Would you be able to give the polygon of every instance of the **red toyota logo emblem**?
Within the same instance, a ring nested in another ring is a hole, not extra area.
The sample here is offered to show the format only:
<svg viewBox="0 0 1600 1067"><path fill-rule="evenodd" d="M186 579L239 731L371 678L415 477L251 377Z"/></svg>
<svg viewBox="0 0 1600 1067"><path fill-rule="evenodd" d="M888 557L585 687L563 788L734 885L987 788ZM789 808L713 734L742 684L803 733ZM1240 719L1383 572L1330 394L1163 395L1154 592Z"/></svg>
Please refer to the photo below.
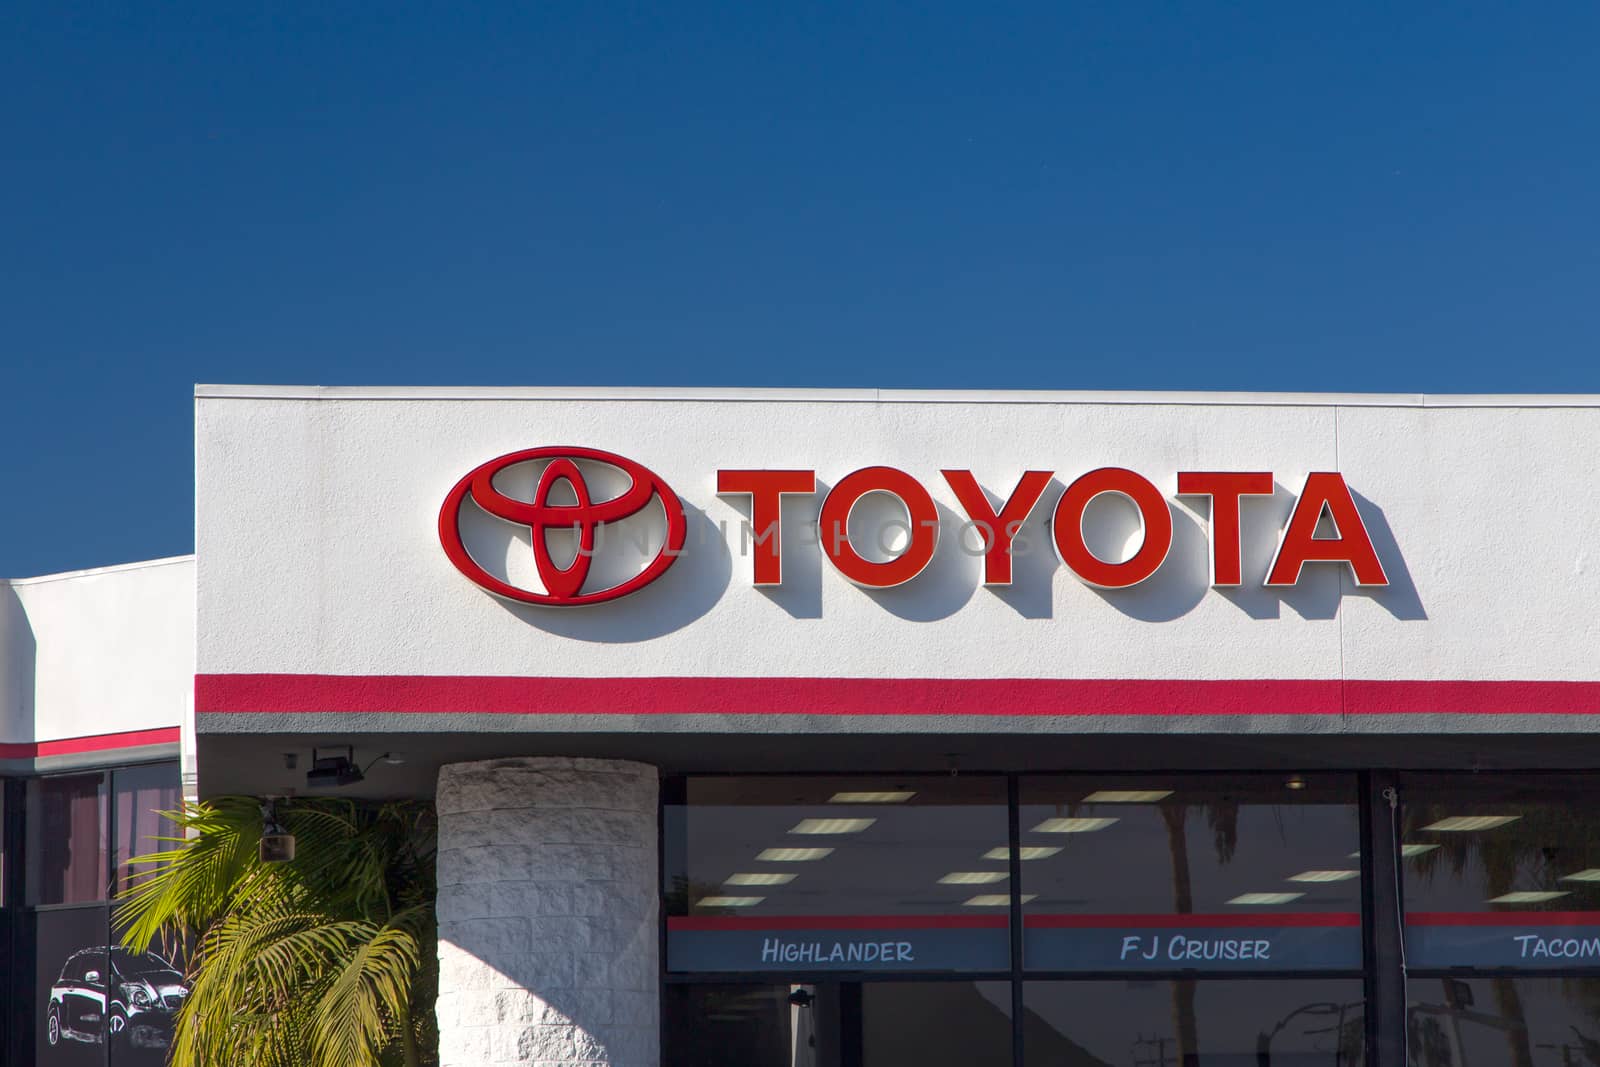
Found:
<svg viewBox="0 0 1600 1067"><path fill-rule="evenodd" d="M439 516L439 538L450 561L470 581L500 597L531 604L565 606L592 604L618 599L645 587L664 574L681 552L686 539L686 517L677 496L659 476L632 460L601 450L573 447L545 447L510 453L484 463L464 476L448 493ZM462 535L463 509L468 500L488 515L529 530L534 563L543 590L523 588L489 572L469 553ZM606 588L584 589L598 551L605 551L603 527L639 514L659 499L667 523L664 543L636 574ZM495 477L513 466L545 461L530 502L509 495L496 488ZM579 461L606 465L627 478L628 486L615 496L595 501ZM552 530L576 534L576 551L570 563L561 566L552 556L548 539ZM551 494L564 483L574 502L552 503Z"/></svg>

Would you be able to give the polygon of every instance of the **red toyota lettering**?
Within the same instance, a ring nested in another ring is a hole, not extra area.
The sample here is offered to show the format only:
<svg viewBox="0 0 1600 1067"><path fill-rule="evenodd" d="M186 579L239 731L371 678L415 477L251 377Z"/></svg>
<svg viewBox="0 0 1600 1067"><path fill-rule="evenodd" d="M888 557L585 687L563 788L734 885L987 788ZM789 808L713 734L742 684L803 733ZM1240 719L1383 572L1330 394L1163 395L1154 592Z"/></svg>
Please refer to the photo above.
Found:
<svg viewBox="0 0 1600 1067"><path fill-rule="evenodd" d="M1386 587L1389 582L1352 496L1341 474L1334 472L1309 473L1285 530L1266 582L1267 586L1292 586L1298 582L1303 566L1309 562L1336 562L1348 565L1359 587ZM1333 537L1318 538L1314 531L1325 512L1336 530Z"/></svg>
<svg viewBox="0 0 1600 1067"><path fill-rule="evenodd" d="M1275 492L1272 472L1179 472L1177 479L1178 496L1206 496L1210 498L1210 525L1212 548L1211 585L1217 587L1234 587L1242 584L1241 501L1246 495L1271 496Z"/></svg>
<svg viewBox="0 0 1600 1067"><path fill-rule="evenodd" d="M717 491L719 495L748 495L751 500L751 525L753 529L753 584L757 586L776 586L782 584L782 533L781 504L783 495L809 495L816 491L815 473L810 470L718 470L717 475Z"/></svg>
<svg viewBox="0 0 1600 1067"><path fill-rule="evenodd" d="M883 465L859 470L843 478L830 490L822 505L819 529L824 554L846 578L864 587L883 588L900 585L917 576L931 561L937 544L939 519L936 506L924 487L904 471ZM887 493L896 497L906 509L910 521L907 544L898 556L885 562L875 562L864 557L850 544L848 526L850 512L863 496L875 492Z"/></svg>
<svg viewBox="0 0 1600 1067"><path fill-rule="evenodd" d="M984 540L984 585L1011 585L1013 575L1012 546L1016 535L1049 484L1054 472L1032 470L1026 471L998 513L994 510L970 470L946 470L941 472L962 506Z"/></svg>
<svg viewBox="0 0 1600 1067"><path fill-rule="evenodd" d="M1135 585L1151 577L1163 563L1170 549L1173 535L1172 517L1166 499L1156 487L1137 473L1123 468L1107 467L1088 472L1073 482L1062 494L1053 516L1052 531L1057 550L1064 564L1086 583L1101 588L1123 588ZM1102 493L1116 493L1130 499L1141 516L1142 540L1139 550L1126 561L1115 563L1103 561L1091 552L1083 538L1082 521L1089 503Z"/></svg>

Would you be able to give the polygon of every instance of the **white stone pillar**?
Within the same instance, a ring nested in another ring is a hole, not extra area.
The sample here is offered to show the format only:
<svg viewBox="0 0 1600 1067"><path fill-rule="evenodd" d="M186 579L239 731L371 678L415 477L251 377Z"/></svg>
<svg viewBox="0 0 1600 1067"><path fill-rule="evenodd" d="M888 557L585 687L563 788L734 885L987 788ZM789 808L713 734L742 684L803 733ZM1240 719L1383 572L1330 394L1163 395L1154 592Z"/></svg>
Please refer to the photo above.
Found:
<svg viewBox="0 0 1600 1067"><path fill-rule="evenodd" d="M439 992L437 1006L441 1067L535 1064L546 1067L658 1067L659 1016L657 828L658 778L656 768L635 762L534 756L449 765L441 769L438 784L438 918Z"/></svg>

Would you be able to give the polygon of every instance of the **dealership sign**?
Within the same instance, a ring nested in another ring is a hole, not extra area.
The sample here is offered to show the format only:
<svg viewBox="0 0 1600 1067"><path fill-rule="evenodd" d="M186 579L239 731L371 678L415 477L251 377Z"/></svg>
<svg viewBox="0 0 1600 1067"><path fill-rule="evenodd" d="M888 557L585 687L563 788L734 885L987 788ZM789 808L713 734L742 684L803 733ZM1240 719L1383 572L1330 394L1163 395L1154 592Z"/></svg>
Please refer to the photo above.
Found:
<svg viewBox="0 0 1600 1067"><path fill-rule="evenodd" d="M661 477L634 460L588 447L541 447L502 455L467 472L447 494L438 518L438 534L449 561L467 578L496 596L533 605L578 606L614 600L644 588L662 576L689 548L685 512L677 496ZM719 469L714 476L717 495L748 508L753 583L765 587L782 586L785 552L818 550L844 578L866 588L888 588L912 582L931 564L947 526L928 487L908 472L890 466L870 466L844 475L823 493L811 469ZM1063 565L1089 586L1113 590L1137 586L1159 573L1175 540L1169 498L1147 477L1122 467L1103 467L1078 475L1047 500L1057 476L1051 470L1028 470L1010 487L984 484L968 469L942 469L939 476L962 509L956 540L981 561L983 584L1010 586L1029 518L1047 514L1050 546ZM1359 587L1381 587L1390 584L1354 498L1341 473L1317 472L1307 475L1281 532L1263 584L1272 588L1298 585L1309 563L1347 567ZM1242 544L1250 498L1273 497L1276 483L1270 471L1185 471L1177 474L1173 497L1210 502L1211 585L1225 588L1243 585ZM1137 547L1119 559L1095 550L1085 530L1091 507L1104 498L1120 499L1138 517ZM804 538L784 529L784 501L799 498L818 502L814 536ZM889 516L864 524L864 516L881 515L886 502ZM489 527L501 527L497 544Z"/></svg>

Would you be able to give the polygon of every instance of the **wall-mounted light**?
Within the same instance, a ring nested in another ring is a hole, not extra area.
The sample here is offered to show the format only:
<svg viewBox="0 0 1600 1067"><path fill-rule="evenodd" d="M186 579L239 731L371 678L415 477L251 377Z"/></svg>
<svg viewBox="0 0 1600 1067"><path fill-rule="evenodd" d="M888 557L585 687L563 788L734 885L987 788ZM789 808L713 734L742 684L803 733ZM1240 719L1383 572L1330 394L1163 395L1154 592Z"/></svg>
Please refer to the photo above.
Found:
<svg viewBox="0 0 1600 1067"><path fill-rule="evenodd" d="M260 806L263 822L262 832L258 847L258 860L263 863L280 863L291 862L295 857L296 838L286 830L278 821L275 809L275 799L269 798Z"/></svg>
<svg viewBox="0 0 1600 1067"><path fill-rule="evenodd" d="M306 776L307 788L320 788L341 787L359 783L364 779L364 774L353 760L353 746L342 746L345 755L322 757L319 749L313 747L313 766Z"/></svg>

